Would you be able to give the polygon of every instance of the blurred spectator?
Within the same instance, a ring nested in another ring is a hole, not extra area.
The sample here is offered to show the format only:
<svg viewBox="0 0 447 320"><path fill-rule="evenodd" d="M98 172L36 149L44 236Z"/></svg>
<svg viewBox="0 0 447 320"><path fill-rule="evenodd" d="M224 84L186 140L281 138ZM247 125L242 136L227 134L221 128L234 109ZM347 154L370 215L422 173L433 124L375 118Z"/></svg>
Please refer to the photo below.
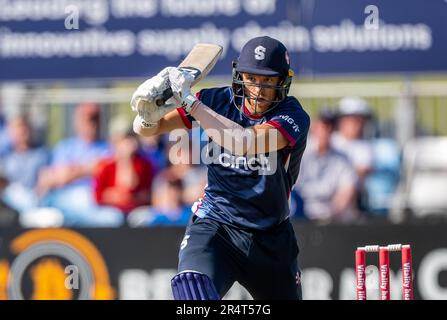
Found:
<svg viewBox="0 0 447 320"><path fill-rule="evenodd" d="M191 208L197 205L203 195L205 186L207 182L206 168L200 165L192 165L193 158L191 138L187 132L179 141L168 141L165 151L171 165L164 170L157 176L153 185L153 194L152 207L144 208L138 208L131 212L128 218L129 225L134 226L175 225L186 225L191 214ZM188 142L183 145L177 144L181 141Z"/></svg>
<svg viewBox="0 0 447 320"><path fill-rule="evenodd" d="M152 188L157 191L152 194L152 207L141 207L136 209L129 214L128 221L129 225L136 227L163 225L186 225L190 217L191 213L190 207L184 205L182 201L182 190L183 188L182 181L174 176L170 175L168 172L164 172L156 177Z"/></svg>
<svg viewBox="0 0 447 320"><path fill-rule="evenodd" d="M0 158L4 157L6 154L10 152L12 148L12 144L10 136L9 136L5 117L3 113L0 113Z"/></svg>
<svg viewBox="0 0 447 320"><path fill-rule="evenodd" d="M60 141L54 148L50 166L41 171L38 181L37 189L40 195L44 195L41 205L58 209L64 214L64 225L89 226L114 226L121 225L123 221L122 213L117 209L98 207L93 195L92 175L95 167L100 159L110 155L112 150L107 143L99 138L100 114L100 109L98 105L90 103L85 103L77 106L75 110L74 121L76 136Z"/></svg>
<svg viewBox="0 0 447 320"><path fill-rule="evenodd" d="M48 151L43 147L39 147L34 144L32 140L33 134L29 120L26 115L18 115L13 117L8 123L8 133L11 138L12 144L12 151L3 158L4 174L9 183L3 194L3 199L5 203L19 212L23 212L33 207L37 206L37 198L34 192L34 188L37 181L39 170L48 164L49 156Z"/></svg>
<svg viewBox="0 0 447 320"><path fill-rule="evenodd" d="M139 141L131 126L132 120L119 116L111 121L109 133L110 139L114 148L114 156L100 161L94 177L95 183L95 197L98 204L114 206L122 210L126 214L137 207L150 204L151 188L154 173L151 163L139 154Z"/></svg>
<svg viewBox="0 0 447 320"><path fill-rule="evenodd" d="M164 142L161 135L156 135L147 137L141 136L137 136L141 144L140 147L140 154L152 163L155 176L157 174L161 171L166 168L167 164L167 160L164 151Z"/></svg>
<svg viewBox="0 0 447 320"><path fill-rule="evenodd" d="M369 195L365 183L366 179L374 171L373 154L373 146L371 140L364 139L367 124L372 115L371 111L366 101L358 97L344 97L339 104L339 110L337 126L338 131L333 134L332 141L333 147L338 151L346 155L355 168L358 177L356 202L359 209L364 212L368 212Z"/></svg>
<svg viewBox="0 0 447 320"><path fill-rule="evenodd" d="M191 132L185 132L184 135L180 141L169 141L166 149L170 162L176 164L169 166L166 170L167 174L173 176L182 181L183 187L182 198L184 205L192 206L198 199L204 195L204 191L207 181L207 171L206 166L197 164L200 162L200 154L196 154L196 159L193 158L193 145ZM179 147L181 142L188 142L180 147ZM194 150L199 153L204 149ZM195 139L199 140L201 136L196 136ZM200 147L205 148L207 144L204 144Z"/></svg>
<svg viewBox="0 0 447 320"><path fill-rule="evenodd" d="M207 170L205 166L196 165L198 166L192 166L186 173L183 177L182 182L183 180L183 188L182 199L186 206L192 206L196 202L202 197L204 196L204 190L206 186L207 182Z"/></svg>
<svg viewBox="0 0 447 320"><path fill-rule="evenodd" d="M340 152L345 154L354 166L361 183L366 176L371 172L373 165L373 156L372 147L369 141L363 139L363 135L366 123L371 116L371 111L365 100L358 97L345 97L340 101L339 108L337 131L333 134L331 142L334 148Z"/></svg>
<svg viewBox="0 0 447 320"><path fill-rule="evenodd" d="M300 174L296 186L296 190L303 201L303 206L304 214L308 219L322 223L335 222L341 222L345 223L354 221L356 218L356 211L353 205L353 200L355 195L356 175L352 165L344 155L336 151L332 148L330 143L332 134L334 127L334 115L328 110L323 108L318 120L312 123L309 145L306 150L302 160ZM300 212L295 213L300 216Z"/></svg>
<svg viewBox="0 0 447 320"><path fill-rule="evenodd" d="M169 177L170 176L176 177L178 179L183 180L188 174L192 168L192 144L190 139L189 132L184 131L180 138L178 136L178 140L172 141L167 141L165 152L166 156L169 160L169 166L164 170L168 172Z"/></svg>
<svg viewBox="0 0 447 320"><path fill-rule="evenodd" d="M391 208L394 195L399 185L401 168L401 150L396 140L388 138L380 138L372 140L373 158L374 167L372 173L367 176L364 182L364 187L367 194L367 198L362 200L365 202L363 204L371 217L388 217L389 209Z"/></svg>
<svg viewBox="0 0 447 320"><path fill-rule="evenodd" d="M15 210L6 205L2 199L0 199L0 227L9 227L18 226L18 221L19 213ZM8 181L4 178L2 173L0 173L0 194L2 194L8 183Z"/></svg>

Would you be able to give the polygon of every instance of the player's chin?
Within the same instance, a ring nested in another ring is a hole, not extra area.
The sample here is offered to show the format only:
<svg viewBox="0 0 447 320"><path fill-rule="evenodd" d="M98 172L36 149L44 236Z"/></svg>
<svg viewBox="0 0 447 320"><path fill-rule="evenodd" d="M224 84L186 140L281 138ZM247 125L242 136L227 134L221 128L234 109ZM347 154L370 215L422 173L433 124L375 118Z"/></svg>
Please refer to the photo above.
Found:
<svg viewBox="0 0 447 320"><path fill-rule="evenodd" d="M271 106L272 102L268 100L260 99L258 99L255 103L256 108L258 111L259 112L263 112L269 108Z"/></svg>

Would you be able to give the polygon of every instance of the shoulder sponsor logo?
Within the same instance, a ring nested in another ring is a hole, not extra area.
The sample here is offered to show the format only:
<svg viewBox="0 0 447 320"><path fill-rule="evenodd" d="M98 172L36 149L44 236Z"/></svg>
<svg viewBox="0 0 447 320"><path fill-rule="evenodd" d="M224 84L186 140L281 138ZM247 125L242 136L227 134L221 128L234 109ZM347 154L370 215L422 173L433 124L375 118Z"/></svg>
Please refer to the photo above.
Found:
<svg viewBox="0 0 447 320"><path fill-rule="evenodd" d="M279 117L288 123L292 125L292 127L295 132L300 132L300 128L299 127L296 123L294 119L287 115L280 115Z"/></svg>

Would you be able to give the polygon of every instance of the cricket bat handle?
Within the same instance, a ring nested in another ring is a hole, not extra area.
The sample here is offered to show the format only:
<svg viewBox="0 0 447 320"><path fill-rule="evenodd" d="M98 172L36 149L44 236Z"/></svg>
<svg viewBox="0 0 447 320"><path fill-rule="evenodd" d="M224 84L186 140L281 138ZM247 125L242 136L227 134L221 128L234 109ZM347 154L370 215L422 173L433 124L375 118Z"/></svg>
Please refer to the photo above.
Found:
<svg viewBox="0 0 447 320"><path fill-rule="evenodd" d="M165 104L167 100L174 96L171 88L166 88L168 89L164 90L161 96L155 100L155 102L157 106L161 106Z"/></svg>

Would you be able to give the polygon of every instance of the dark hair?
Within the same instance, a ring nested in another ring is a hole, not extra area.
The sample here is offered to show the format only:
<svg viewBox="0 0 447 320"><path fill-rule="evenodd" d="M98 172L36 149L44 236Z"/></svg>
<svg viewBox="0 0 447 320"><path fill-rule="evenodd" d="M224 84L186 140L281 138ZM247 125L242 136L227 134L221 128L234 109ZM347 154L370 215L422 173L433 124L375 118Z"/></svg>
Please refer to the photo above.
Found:
<svg viewBox="0 0 447 320"><path fill-rule="evenodd" d="M318 119L323 122L332 125L330 126L334 126L336 122L337 118L337 113L335 109L327 106L323 106L320 110L319 112Z"/></svg>

